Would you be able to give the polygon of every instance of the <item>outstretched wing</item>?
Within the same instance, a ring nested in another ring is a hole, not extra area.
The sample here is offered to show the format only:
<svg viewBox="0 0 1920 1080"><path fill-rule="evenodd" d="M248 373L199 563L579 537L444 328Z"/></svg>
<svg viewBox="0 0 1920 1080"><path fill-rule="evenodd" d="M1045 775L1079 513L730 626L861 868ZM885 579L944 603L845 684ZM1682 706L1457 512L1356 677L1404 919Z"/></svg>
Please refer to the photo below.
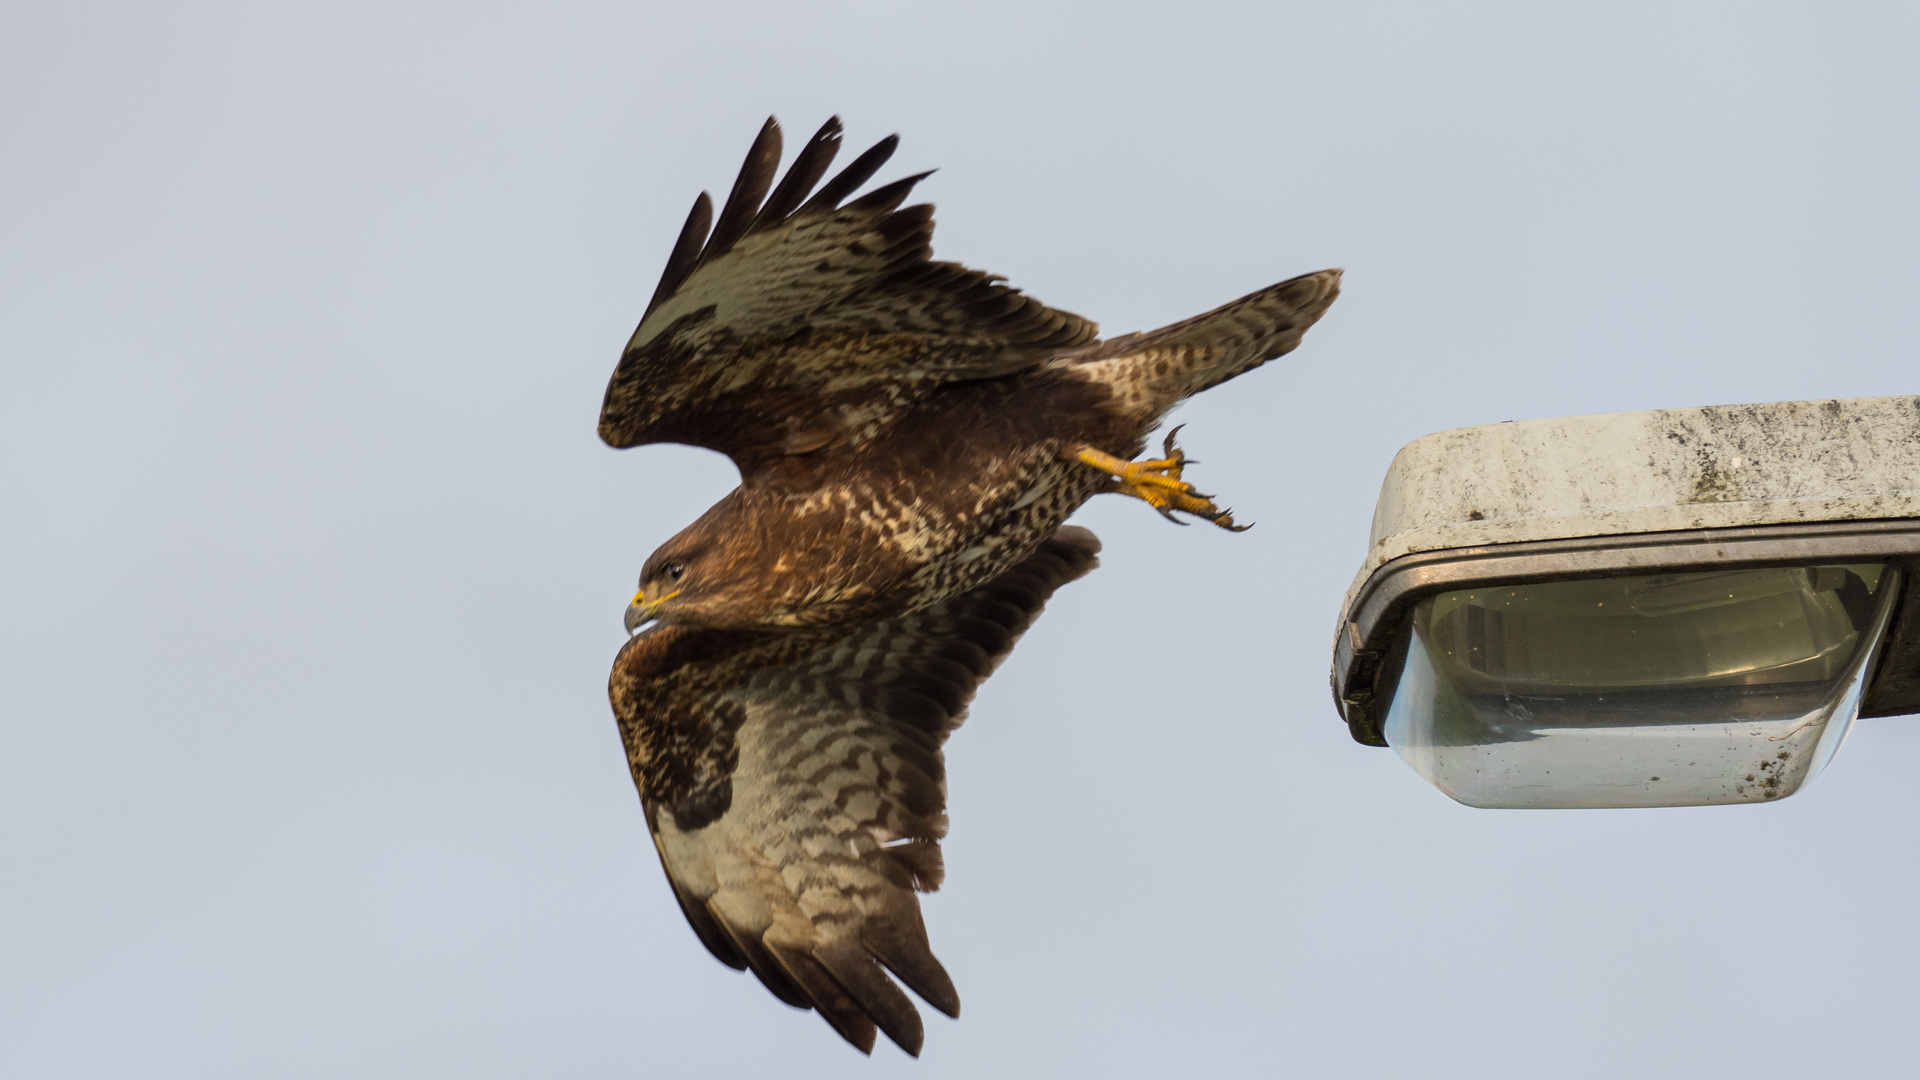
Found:
<svg viewBox="0 0 1920 1080"><path fill-rule="evenodd" d="M947 830L942 743L961 720L976 688L1010 652L1055 589L1094 568L1099 542L1086 530L1066 526L1022 563L985 585L934 607L869 626L796 658L727 681L680 674L724 659L714 650L681 648L679 666L656 677L689 689L651 707L683 718L655 731L708 732L705 746L682 745L694 765L682 783L662 778L660 745L635 745L644 718L622 710L622 660L616 662L614 698L659 855L681 907L701 940L724 964L752 970L781 1001L818 1011L851 1044L870 1053L877 1028L914 1056L924 1037L919 1014L888 972L940 1011L957 1017L959 1002L950 978L930 950L914 892L937 889L943 872L938 842Z"/></svg>
<svg viewBox="0 0 1920 1080"><path fill-rule="evenodd" d="M1084 344L1098 336L1094 323L1031 299L985 272L931 259L932 205L900 206L924 173L884 185L849 203L841 204L882 166L897 146L897 136L883 140L814 192L840 147L842 125L834 117L803 147L777 188L772 184L781 153L780 127L770 118L757 138L716 223L705 192L696 202L656 291L609 384L598 430L603 440L619 449L649 442L683 442L719 450L744 463L758 456L808 452L870 422L874 402L897 397L901 387L1001 375L1039 363L1056 349Z"/></svg>

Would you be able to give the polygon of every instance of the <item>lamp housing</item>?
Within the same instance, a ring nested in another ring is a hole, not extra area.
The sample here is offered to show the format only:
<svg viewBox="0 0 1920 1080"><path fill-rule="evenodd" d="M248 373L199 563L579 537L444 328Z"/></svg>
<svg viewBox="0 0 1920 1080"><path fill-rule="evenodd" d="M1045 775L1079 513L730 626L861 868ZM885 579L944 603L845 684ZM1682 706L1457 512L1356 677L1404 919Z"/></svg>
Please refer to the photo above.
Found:
<svg viewBox="0 0 1920 1080"><path fill-rule="evenodd" d="M1920 572L1920 396L1694 408L1505 423L1440 432L1407 444L1390 465L1375 511L1369 553L1347 594L1335 636L1332 679L1336 705L1357 742L1394 748L1417 772L1458 801L1482 807L1626 807L1770 801L1794 793L1831 760L1854 717L1920 712L1920 601L1908 601Z"/></svg>

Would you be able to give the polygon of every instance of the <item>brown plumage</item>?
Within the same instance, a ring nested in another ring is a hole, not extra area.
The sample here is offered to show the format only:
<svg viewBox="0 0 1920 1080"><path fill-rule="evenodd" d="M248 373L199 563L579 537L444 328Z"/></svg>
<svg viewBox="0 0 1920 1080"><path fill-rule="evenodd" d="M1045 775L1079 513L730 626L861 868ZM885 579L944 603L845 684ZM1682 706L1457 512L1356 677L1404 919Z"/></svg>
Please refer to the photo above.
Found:
<svg viewBox="0 0 1920 1080"><path fill-rule="evenodd" d="M928 949L913 892L937 887L945 822L941 746L975 691L1056 588L1093 568L1098 541L1063 521L1092 495L1122 486L1087 457L1133 458L1164 414L1182 399L1291 350L1338 294L1338 270L1297 277L1166 329L1099 342L1092 322L1042 305L983 272L931 260L932 207L901 206L922 173L845 201L885 163L897 140L884 140L817 189L841 141L837 118L809 140L776 188L781 129L769 119L717 219L702 193L608 388L599 433L613 447L676 441L723 451L740 467L742 484L647 560L628 623L661 622L630 640L616 661L609 692L666 874L698 936L723 963L751 969L784 1002L817 1009L852 1044L870 1050L876 1026L911 1054L921 1047L920 1019L887 971L942 1011L958 1015L954 988Z"/></svg>

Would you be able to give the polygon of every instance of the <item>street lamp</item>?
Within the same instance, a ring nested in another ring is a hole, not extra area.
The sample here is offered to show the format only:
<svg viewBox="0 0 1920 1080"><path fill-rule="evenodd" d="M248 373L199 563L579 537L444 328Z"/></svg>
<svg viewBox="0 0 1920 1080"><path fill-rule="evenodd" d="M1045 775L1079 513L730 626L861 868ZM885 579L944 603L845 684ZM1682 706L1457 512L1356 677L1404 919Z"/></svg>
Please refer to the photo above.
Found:
<svg viewBox="0 0 1920 1080"><path fill-rule="evenodd" d="M1404 446L1389 468L1374 515L1370 551L1346 597L1334 644L1333 696L1356 741L1390 747L1438 789L1468 806L1521 808L1667 806L1767 801L1793 794L1832 758L1854 717L1920 712L1920 416L1920 396L1698 408L1504 423L1431 434Z"/></svg>

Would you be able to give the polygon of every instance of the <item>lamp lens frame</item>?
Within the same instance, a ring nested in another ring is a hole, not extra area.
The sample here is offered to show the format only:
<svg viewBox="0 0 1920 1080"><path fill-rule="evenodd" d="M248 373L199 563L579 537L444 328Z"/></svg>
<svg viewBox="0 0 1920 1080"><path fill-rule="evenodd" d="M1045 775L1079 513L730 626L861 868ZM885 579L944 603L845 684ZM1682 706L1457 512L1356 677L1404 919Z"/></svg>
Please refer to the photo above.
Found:
<svg viewBox="0 0 1920 1080"><path fill-rule="evenodd" d="M1920 602L1915 602L1920 566L1920 519L1898 519L1767 526L1535 541L1414 553L1384 564L1367 579L1345 615L1335 646L1332 679L1335 704L1357 743L1386 747L1383 724L1405 660L1407 624L1415 606L1428 596L1456 590L1570 580L1753 568L1804 566L1839 563L1880 563L1903 571L1890 622L1858 711L1861 717L1920 713Z"/></svg>

